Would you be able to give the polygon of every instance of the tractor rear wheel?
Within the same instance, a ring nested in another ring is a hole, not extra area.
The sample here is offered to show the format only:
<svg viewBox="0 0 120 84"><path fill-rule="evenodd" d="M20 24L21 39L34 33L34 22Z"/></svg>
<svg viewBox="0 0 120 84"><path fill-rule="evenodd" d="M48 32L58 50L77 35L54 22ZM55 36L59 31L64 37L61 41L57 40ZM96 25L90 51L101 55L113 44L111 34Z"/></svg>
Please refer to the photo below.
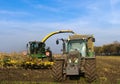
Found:
<svg viewBox="0 0 120 84"><path fill-rule="evenodd" d="M62 81L63 79L63 61L59 60L58 60L56 61L55 61L52 67L52 76L55 81Z"/></svg>
<svg viewBox="0 0 120 84"><path fill-rule="evenodd" d="M87 58L85 61L85 75L86 81L90 83L94 81L95 79L96 81L96 59L94 58Z"/></svg>

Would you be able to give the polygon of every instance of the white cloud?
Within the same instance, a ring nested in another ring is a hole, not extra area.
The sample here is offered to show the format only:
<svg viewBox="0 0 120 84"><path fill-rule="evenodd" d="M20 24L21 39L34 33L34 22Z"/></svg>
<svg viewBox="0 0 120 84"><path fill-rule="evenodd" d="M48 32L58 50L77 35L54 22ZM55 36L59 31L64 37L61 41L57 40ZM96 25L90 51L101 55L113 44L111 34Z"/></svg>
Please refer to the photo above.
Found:
<svg viewBox="0 0 120 84"><path fill-rule="evenodd" d="M46 6L47 5L37 4L39 5L34 5L35 8L37 8L49 11L55 12L59 12L59 9L54 7Z"/></svg>
<svg viewBox="0 0 120 84"><path fill-rule="evenodd" d="M94 23L89 21L91 20L79 20L78 19L68 22L20 22L4 21L0 21L0 28L3 28L1 29L0 30L1 32L5 32L8 35L2 35L2 33L1 34L0 39L4 39L0 42L0 46L1 46L3 46L4 50L5 48L9 51L10 50L16 50L14 49L19 48L19 50L18 51L25 48L25 43L32 40L37 40L39 41L45 36L49 33L54 31L63 30L67 30L69 29L74 31L79 34L94 34L94 35L96 38L96 45L101 45L106 43L110 43L116 40L120 41L120 32L119 34L120 28L116 28L112 27L108 28L104 28L98 27L94 24L91 23ZM56 53L56 48L50 45L56 45L55 42L56 39L59 38L64 38L67 34L65 34L65 36L62 34L60 35L54 36L50 38L47 42L48 45L46 46L50 46L54 53L55 51ZM8 43L7 45L9 48L7 49L6 45L5 46L4 42L8 42L9 41L9 45ZM2 47L0 49L1 52L2 48ZM14 48L11 47L14 46ZM8 32L5 31L10 31ZM7 38L5 39L2 38ZM13 45L16 44L15 46ZM59 48L58 50L60 51ZM10 40L8 39L12 39Z"/></svg>
<svg viewBox="0 0 120 84"><path fill-rule="evenodd" d="M11 16L18 15L23 15L27 16L28 15L33 15L27 12L21 11L14 11L4 10L0 10L0 14L1 14L5 15L3 14L8 15L13 15Z"/></svg>

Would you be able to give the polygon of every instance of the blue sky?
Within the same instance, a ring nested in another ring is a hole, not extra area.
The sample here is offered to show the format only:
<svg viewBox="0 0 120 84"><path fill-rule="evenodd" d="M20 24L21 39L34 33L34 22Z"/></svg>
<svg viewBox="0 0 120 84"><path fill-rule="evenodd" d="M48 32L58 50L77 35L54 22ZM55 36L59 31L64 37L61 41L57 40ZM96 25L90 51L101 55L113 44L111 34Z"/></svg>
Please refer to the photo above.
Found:
<svg viewBox="0 0 120 84"><path fill-rule="evenodd" d="M94 34L94 35L96 39L95 45L97 46L109 43L111 43L114 41L120 41L120 0L0 0L0 40L1 38L0 45L0 52L9 52L16 51L18 52L26 49L25 47L27 42L32 40L36 40L39 41L46 35L51 32L59 30L63 30L69 29L75 31L76 33L83 34ZM48 47L49 45L53 51L54 52L58 51L59 50L58 46L55 45L55 40L62 37L66 37L70 34L59 34L61 35L56 35L52 37L46 42Z"/></svg>

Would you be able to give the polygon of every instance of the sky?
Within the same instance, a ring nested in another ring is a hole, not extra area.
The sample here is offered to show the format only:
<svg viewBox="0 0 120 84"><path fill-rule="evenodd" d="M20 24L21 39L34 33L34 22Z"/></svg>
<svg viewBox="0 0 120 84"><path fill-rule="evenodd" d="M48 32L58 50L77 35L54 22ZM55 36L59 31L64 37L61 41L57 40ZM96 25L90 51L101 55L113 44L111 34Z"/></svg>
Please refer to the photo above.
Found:
<svg viewBox="0 0 120 84"><path fill-rule="evenodd" d="M45 36L51 32L61 30L72 30L77 33L80 34L93 34L96 39L95 46L100 46L106 44L111 43L114 41L120 41L120 0L0 0L0 52L12 52L14 51L19 52L23 50L26 50L26 44L30 41L41 41L44 36ZM57 38L66 38L71 34L58 34L60 35L55 35L50 38L46 41L47 46L46 47L50 46L52 51L55 52L60 51L60 47L54 43Z"/></svg>

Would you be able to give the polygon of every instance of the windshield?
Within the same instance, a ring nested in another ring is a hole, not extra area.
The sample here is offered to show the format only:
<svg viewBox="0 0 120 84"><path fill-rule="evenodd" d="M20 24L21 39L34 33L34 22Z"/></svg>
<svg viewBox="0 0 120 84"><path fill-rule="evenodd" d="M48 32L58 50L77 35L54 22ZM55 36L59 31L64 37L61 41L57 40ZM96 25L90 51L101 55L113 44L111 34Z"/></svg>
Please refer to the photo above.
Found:
<svg viewBox="0 0 120 84"><path fill-rule="evenodd" d="M30 46L30 50L31 54L38 53L37 50L38 52L38 44L36 43L31 43Z"/></svg>
<svg viewBox="0 0 120 84"><path fill-rule="evenodd" d="M78 50L83 57L87 56L86 55L86 42L83 40L72 40L68 42L68 52L76 50Z"/></svg>

